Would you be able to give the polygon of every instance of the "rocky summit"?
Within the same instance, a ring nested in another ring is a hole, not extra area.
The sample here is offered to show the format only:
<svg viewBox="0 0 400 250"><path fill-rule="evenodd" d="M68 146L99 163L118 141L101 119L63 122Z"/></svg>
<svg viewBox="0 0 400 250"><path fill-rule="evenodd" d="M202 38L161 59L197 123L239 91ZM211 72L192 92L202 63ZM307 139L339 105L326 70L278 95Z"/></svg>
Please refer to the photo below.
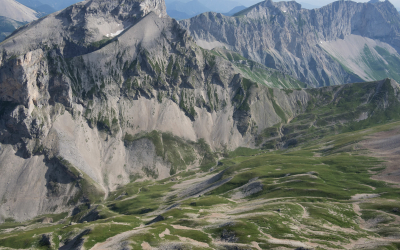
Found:
<svg viewBox="0 0 400 250"><path fill-rule="evenodd" d="M398 225L398 160L400 117L400 88L396 67L399 60L397 35L399 14L389 2L359 4L341 0L319 9L305 11L298 3L265 1L229 17L214 13L207 13L179 22L169 17L163 0L87 0L32 22L18 29L0 43L0 249L339 249L397 249L400 232Z"/></svg>
<svg viewBox="0 0 400 250"><path fill-rule="evenodd" d="M78 200L83 197L72 180L84 179L102 196L122 185L128 184L133 176L151 173L157 179L163 179L189 166L200 166L204 152L200 145L210 145L212 149L233 149L239 146L249 146L254 144L254 135L266 128L280 122L281 118L274 108L274 103L282 104L287 113L294 114L302 109L297 105L308 101L308 95L301 89L274 102L265 84L258 84L251 79L253 71L263 72L266 83L300 86L299 82L283 74L262 66L236 65L223 57L197 46L176 21L166 16L164 3L157 1L91 1L80 3L23 27L1 44L0 93L3 108L1 141L3 156L15 155L15 159L8 158L10 171L2 175L3 194L12 197L1 207L4 217L15 217L21 220L31 218L40 213L60 211L73 200ZM157 152L155 145L147 139L136 140L153 131L160 133L170 133L174 142L174 136L195 143L171 154ZM20 193L20 183L7 184L7 180L23 173L43 184ZM38 196L34 204L24 197ZM71 172L70 179L61 181L66 172ZM54 165L54 173L49 169L48 164ZM27 164L33 173L25 172ZM22 164L14 164L17 158ZM187 152L191 157L185 158Z"/></svg>

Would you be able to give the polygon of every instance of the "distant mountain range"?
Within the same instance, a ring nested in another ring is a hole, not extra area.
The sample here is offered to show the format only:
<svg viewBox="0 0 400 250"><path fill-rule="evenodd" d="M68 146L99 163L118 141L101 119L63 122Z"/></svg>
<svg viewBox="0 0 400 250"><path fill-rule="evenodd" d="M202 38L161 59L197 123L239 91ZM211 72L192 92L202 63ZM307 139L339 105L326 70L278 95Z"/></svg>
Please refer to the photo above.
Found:
<svg viewBox="0 0 400 250"><path fill-rule="evenodd" d="M230 11L226 13L222 13L226 16L232 16L237 13L247 8L248 7L241 5L243 6L238 6L234 8Z"/></svg>
<svg viewBox="0 0 400 250"><path fill-rule="evenodd" d="M43 10L52 10L56 11L61 10L69 6L78 2L80 2L80 0L39 0L41 1L35 0L19 0L19 2L31 8L36 9L34 8L39 8Z"/></svg>
<svg viewBox="0 0 400 250"><path fill-rule="evenodd" d="M309 3L299 2L301 4L302 8L307 9L314 9L322 7L322 6L310 4Z"/></svg>
<svg viewBox="0 0 400 250"><path fill-rule="evenodd" d="M0 0L0 16L6 17L20 22L30 22L37 19L38 14L37 12L33 10L14 0Z"/></svg>
<svg viewBox="0 0 400 250"><path fill-rule="evenodd" d="M238 1L232 0L221 0L217 1L211 0L199 0L198 2L203 6L210 10L211 11L219 13L226 13L232 10L233 7L244 5ZM193 2L193 0L168 0L166 1L165 1L167 8L167 12L168 10L168 6L169 6L174 3L178 3L183 4L191 2Z"/></svg>
<svg viewBox="0 0 400 250"><path fill-rule="evenodd" d="M35 20L43 14L36 11L14 0L0 0L0 42L2 41L9 35L18 28L29 22Z"/></svg>
<svg viewBox="0 0 400 250"><path fill-rule="evenodd" d="M168 15L178 20L180 20L190 18L202 13L211 11L210 9L203 5L200 1L196 0L193 0L189 2L183 2L179 1L173 2L166 4L167 10Z"/></svg>
<svg viewBox="0 0 400 250"><path fill-rule="evenodd" d="M8 36L15 30L25 24L25 22L19 22L12 19L6 17L0 16L0 42L2 41Z"/></svg>
<svg viewBox="0 0 400 250"><path fill-rule="evenodd" d="M18 2L42 14L42 15L46 15L52 13L56 11L56 9L47 4L43 4L43 3L37 0L18 0Z"/></svg>
<svg viewBox="0 0 400 250"><path fill-rule="evenodd" d="M168 15L177 20L181 20L188 19L203 13L208 12L212 12L221 13L226 16L232 16L236 13L248 8L238 2L229 0L216 1L204 0L198 1L200 0L171 0L166 2L167 11ZM321 7L321 6L314 5L307 3L300 2L302 8L309 9L313 9ZM36 1L34 0L20 0L23 1Z"/></svg>
<svg viewBox="0 0 400 250"><path fill-rule="evenodd" d="M170 0L172 1L166 1L167 12L169 16L178 20L181 20L190 18L206 12L212 12L223 13L224 15L231 16L236 13L248 7L246 7L235 1L227 0L217 1L201 0L203 1L196 0L186 1L184 0L176 1Z"/></svg>

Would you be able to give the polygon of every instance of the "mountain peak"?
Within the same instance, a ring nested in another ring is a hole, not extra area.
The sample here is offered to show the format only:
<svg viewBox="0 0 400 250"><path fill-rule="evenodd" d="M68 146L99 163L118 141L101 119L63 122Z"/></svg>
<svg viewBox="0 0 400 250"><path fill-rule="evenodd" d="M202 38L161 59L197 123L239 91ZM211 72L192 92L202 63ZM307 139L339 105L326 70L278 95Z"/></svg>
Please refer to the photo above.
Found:
<svg viewBox="0 0 400 250"><path fill-rule="evenodd" d="M146 15L151 12L153 11L154 12L160 17L166 17L167 15L165 1L163 0L147 0L143 1L142 0L138 1L140 2L141 11L143 11L144 15Z"/></svg>
<svg viewBox="0 0 400 250"><path fill-rule="evenodd" d="M168 17L164 0L87 0L82 2L72 5L61 11L51 14L40 20L31 23L14 34L11 38L19 44L13 53L25 53L32 50L37 49L44 44L51 47L55 44L62 48L63 54L69 57L87 53L93 49L94 43L112 39L125 31L138 22L148 14L153 13L160 18L164 18ZM26 33L27 30L35 31ZM3 42L7 45L7 40Z"/></svg>

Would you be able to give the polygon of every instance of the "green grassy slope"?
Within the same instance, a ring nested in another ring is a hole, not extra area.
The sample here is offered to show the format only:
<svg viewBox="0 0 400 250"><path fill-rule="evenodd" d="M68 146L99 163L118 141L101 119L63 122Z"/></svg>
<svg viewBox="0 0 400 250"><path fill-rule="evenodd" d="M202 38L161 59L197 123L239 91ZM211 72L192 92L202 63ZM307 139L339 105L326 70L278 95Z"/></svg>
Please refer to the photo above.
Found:
<svg viewBox="0 0 400 250"><path fill-rule="evenodd" d="M290 89L303 88L307 85L297 80L292 77L281 72L277 70L269 68L261 64L251 60L245 58L239 54L235 52L228 50L219 48L212 50L216 55L221 56L235 64L242 72L245 76L255 82L259 83L264 84L270 87L284 89Z"/></svg>
<svg viewBox="0 0 400 250"><path fill-rule="evenodd" d="M378 82L359 83L307 90L311 97L303 112L288 123L282 124L265 130L256 138L256 143L266 149L272 149L282 147L291 147L311 140L349 131L354 131L393 121L400 120L400 103L397 94L398 89L394 89L390 80L388 79Z"/></svg>
<svg viewBox="0 0 400 250"><path fill-rule="evenodd" d="M230 236L231 243L252 248L255 241L261 249L273 249L278 247L313 246L317 249L354 249L347 247L355 241L366 239L372 241L370 249L397 249L397 240L400 235L400 229L397 222L400 203L400 190L385 182L372 180L372 170L376 172L382 169L382 160L368 156L364 150L354 149L358 141L378 132L400 127L400 123L396 122L364 130L327 137L316 141L311 145L290 149L270 152L268 151L239 149L222 160L214 173L205 173L198 169L185 175L181 174L174 180L168 179L156 182L134 183L110 194L108 201L98 208L102 218L94 222L75 224L69 224L73 217L66 217L55 223L48 225L39 223L35 220L21 224L11 222L1 225L0 246L21 249L56 249L86 229L91 230L83 236L85 249L89 249L99 242L104 242L112 236L136 229L128 238L133 249L141 249L144 241L153 247L159 247L169 242L182 242L197 249L221 249L226 242L220 240ZM214 175L220 170L225 170L223 179L233 177L230 181L200 196L183 199L176 194L185 189L185 185L201 177ZM257 182L262 184L262 190L246 197L237 198L237 194L243 191L248 182ZM40 246L41 234L50 234L53 242L51 246ZM146 226L138 227L160 214L165 220ZM352 195L369 194L372 198L360 200L352 200ZM125 194L122 200L115 200L121 193ZM168 210L164 210L174 204L180 205ZM370 226L365 226L369 220Z"/></svg>
<svg viewBox="0 0 400 250"><path fill-rule="evenodd" d="M399 82L400 80L400 74L398 70L400 66L400 56L396 53L392 53L385 48L378 46L369 45L365 44L363 48L359 52L358 56L354 57L345 58L340 54L331 54L331 57L335 60L340 63L344 70L349 73L366 81L370 81L379 80L386 78L391 78ZM355 73L356 69L354 67L358 68L358 70L362 70L362 76L357 76ZM326 51L328 54L330 53Z"/></svg>
<svg viewBox="0 0 400 250"><path fill-rule="evenodd" d="M17 223L9 220L0 226L0 247L15 249L57 249L75 238L81 238L85 249L96 249L98 243L114 245L124 241L134 249L162 248L168 246L183 249L249 249L294 249L298 247L317 249L398 249L400 236L400 187L371 178L385 169L384 159L374 158L361 142L382 131L391 131L400 129L398 91L388 79L377 83L356 84L307 90L314 99L304 109L303 114L286 123L266 130L259 139L263 149L239 148L232 152L217 152L212 156L207 157L208 149L204 149L201 142L190 144L168 135L155 132L134 137L126 135L126 144L142 138L151 139L156 146L159 155L181 155L175 163L179 165L180 159L189 159L191 150L204 153L206 158L220 157L219 161L210 172L208 168L201 167L181 172L170 178L157 181L133 182L109 194L107 199L94 206L82 205L73 217L66 214L44 216L24 223ZM98 214L96 221L77 223L94 211ZM53 223L47 224L40 223L44 217L53 217ZM147 225L159 214L163 220ZM43 235L51 239L50 244L43 241Z"/></svg>

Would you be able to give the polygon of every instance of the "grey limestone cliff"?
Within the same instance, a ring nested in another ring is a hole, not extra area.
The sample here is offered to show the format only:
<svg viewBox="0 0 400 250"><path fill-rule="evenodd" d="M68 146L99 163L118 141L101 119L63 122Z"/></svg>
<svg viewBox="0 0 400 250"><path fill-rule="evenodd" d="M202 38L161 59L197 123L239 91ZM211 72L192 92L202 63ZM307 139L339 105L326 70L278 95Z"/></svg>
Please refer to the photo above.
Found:
<svg viewBox="0 0 400 250"><path fill-rule="evenodd" d="M312 10L302 9L300 4L293 2L274 2L270 0L266 0L238 13L233 17L229 17L215 13L205 13L187 20L180 21L181 25L190 32L200 46L210 49L218 47L224 47L237 52L245 57L289 74L299 80L307 83L311 86L320 86L333 85L364 80L379 80L385 77L359 75L354 72L361 67L361 71L374 72L374 67L367 65L346 64L344 60L335 54L331 55L332 47L338 48L339 56L349 54L354 49L362 51L365 44L371 48L373 56L370 61L378 57L380 64L388 64L390 60L380 59L384 57L375 51L376 44L362 43L359 49L355 43L335 44L341 40L355 36L359 36L383 43L385 45L379 45L392 53L396 58L400 58L398 54L400 47L400 16L395 8L389 1L373 3L358 3L351 1L338 1L321 8ZM362 61L362 55L358 54L350 59L356 61ZM387 73L386 77L393 77L396 73Z"/></svg>
<svg viewBox="0 0 400 250"><path fill-rule="evenodd" d="M200 48L176 21L166 16L164 1L93 0L80 3L31 23L17 31L0 45L0 167L2 171L0 178L0 219L11 217L20 220L32 218L39 214L54 213L69 210L81 203L95 203L107 196L108 192L139 178L151 178L162 179L187 168L203 166L206 170L216 164L212 151L254 145L254 136L265 128L281 122L283 117L276 110L276 104L290 117L303 110L303 106L310 98L304 90L298 90L275 99L266 85L268 81L258 83L250 79L254 69L263 72L276 82L289 81L290 77L280 73L241 59L231 62L223 55Z"/></svg>

